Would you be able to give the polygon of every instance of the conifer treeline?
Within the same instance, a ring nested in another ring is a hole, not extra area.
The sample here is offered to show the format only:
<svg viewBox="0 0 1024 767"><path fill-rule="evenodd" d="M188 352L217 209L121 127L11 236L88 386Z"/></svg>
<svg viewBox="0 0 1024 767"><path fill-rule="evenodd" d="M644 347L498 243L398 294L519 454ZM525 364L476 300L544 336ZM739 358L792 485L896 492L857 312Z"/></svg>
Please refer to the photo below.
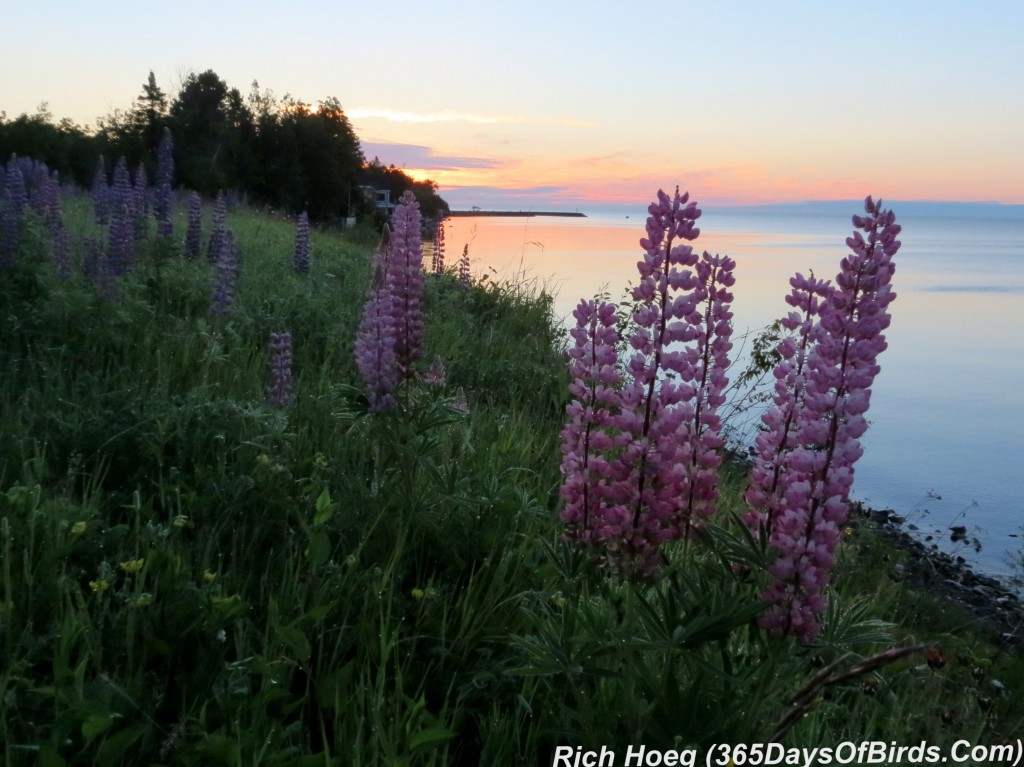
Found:
<svg viewBox="0 0 1024 767"><path fill-rule="evenodd" d="M384 166L376 158L367 164L353 129L338 100L332 96L312 106L286 95L280 99L254 81L247 97L211 70L186 77L177 94L170 98L158 85L152 71L130 110L116 110L98 121L96 130L88 130L66 118L56 122L44 103L34 115L23 114L12 120L0 113L0 159L15 153L43 161L64 178L88 189L101 155L111 164L122 155L132 167L142 165L153 178L155 154L165 127L173 133L176 184L211 197L220 189L231 189L247 194L252 201L297 214L304 210L316 221L368 212L374 207L359 191L361 185L390 189L395 200L406 190L412 190L426 217L447 213L447 205L438 195L433 181L415 181L397 168Z"/></svg>

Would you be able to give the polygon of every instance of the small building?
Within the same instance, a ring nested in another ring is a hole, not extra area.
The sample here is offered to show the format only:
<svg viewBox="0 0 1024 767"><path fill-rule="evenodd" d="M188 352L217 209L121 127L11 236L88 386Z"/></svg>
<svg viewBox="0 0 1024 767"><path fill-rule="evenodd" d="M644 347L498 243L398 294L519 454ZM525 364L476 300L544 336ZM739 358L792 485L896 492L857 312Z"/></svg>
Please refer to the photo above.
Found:
<svg viewBox="0 0 1024 767"><path fill-rule="evenodd" d="M360 189L367 201L373 203L377 210L379 210L390 216L396 206L391 200L391 190L377 188L370 186L361 186Z"/></svg>

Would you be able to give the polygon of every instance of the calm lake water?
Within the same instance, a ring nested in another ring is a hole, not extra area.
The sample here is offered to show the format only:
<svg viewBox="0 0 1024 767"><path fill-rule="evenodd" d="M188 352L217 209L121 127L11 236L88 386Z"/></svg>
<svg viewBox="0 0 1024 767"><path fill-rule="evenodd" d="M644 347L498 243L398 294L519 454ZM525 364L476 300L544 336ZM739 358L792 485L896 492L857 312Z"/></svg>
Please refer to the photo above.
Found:
<svg viewBox="0 0 1024 767"><path fill-rule="evenodd" d="M868 415L872 425L863 440L865 453L856 466L854 497L875 508L893 509L946 550L964 555L978 570L1002 576L1014 572L1007 560L1020 556L1024 544L1021 455L1024 437L1024 206L1002 206L893 203L903 244L895 259L893 319ZM643 208L574 218L453 218L446 223L447 258L453 262L468 243L475 277L487 272L492 279L511 279L524 273L556 294L555 310L571 324L571 312L580 299L606 290L616 302L634 282L646 215ZM774 209L705 207L695 248L729 255L737 261L734 307L734 335L763 327L786 313L789 276L798 271L833 278L846 251L845 239L851 232L850 216L862 210L858 204L821 203ZM953 525L963 525L982 545L982 551L948 540Z"/></svg>

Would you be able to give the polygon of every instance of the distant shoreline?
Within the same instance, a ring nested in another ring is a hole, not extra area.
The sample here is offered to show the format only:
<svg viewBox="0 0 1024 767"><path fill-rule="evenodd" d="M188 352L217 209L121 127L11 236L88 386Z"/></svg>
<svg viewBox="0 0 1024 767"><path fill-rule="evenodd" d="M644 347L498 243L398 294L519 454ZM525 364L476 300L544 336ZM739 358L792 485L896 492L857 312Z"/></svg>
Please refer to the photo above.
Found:
<svg viewBox="0 0 1024 767"><path fill-rule="evenodd" d="M533 217L537 216L560 217L586 217L586 214L579 212L534 211L510 211L488 210L468 210L453 211L448 214L453 217L471 217L475 216L492 217Z"/></svg>

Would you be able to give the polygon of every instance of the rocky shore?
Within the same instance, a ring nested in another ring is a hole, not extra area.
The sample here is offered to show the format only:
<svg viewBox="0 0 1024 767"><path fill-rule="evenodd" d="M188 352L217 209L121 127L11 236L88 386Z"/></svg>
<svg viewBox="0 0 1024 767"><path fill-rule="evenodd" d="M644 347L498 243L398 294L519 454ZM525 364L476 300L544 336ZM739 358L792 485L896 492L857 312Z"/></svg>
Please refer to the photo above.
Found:
<svg viewBox="0 0 1024 767"><path fill-rule="evenodd" d="M851 509L851 520L858 524L872 525L895 549L906 553L905 557L892 566L889 575L892 579L936 595L977 618L980 624L996 640L1007 645L1018 646L1024 644L1024 602L1014 589L997 579L974 571L963 557L951 555L940 550L937 545L920 541L905 529L905 520L891 510L876 510L855 503ZM950 528L950 537L955 542L965 533L961 528Z"/></svg>

